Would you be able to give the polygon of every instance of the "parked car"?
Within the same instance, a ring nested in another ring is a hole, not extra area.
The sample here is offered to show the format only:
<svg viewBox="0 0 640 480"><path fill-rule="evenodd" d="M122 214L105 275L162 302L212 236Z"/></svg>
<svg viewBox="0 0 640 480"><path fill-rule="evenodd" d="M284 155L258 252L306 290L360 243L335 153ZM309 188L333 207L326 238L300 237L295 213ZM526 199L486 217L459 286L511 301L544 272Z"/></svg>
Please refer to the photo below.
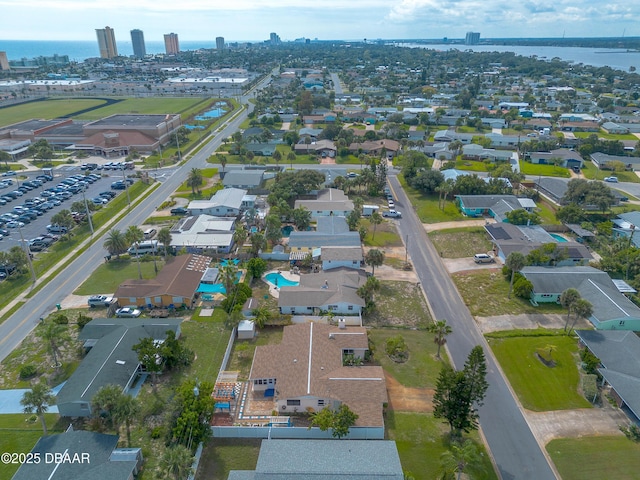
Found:
<svg viewBox="0 0 640 480"><path fill-rule="evenodd" d="M494 257L490 255L483 253L479 253L481 254L475 254L474 257L474 262L478 264L485 263L494 263L495 261Z"/></svg>
<svg viewBox="0 0 640 480"><path fill-rule="evenodd" d="M183 207L182 207L171 208L170 213L173 215L187 215L188 213L188 209Z"/></svg>
<svg viewBox="0 0 640 480"><path fill-rule="evenodd" d="M396 218L401 218L402 216L401 212L394 210L386 210L388 211L383 211L382 215L383 217Z"/></svg>
<svg viewBox="0 0 640 480"><path fill-rule="evenodd" d="M118 190L124 190L126 187L125 183L122 181L116 181L111 184L111 189Z"/></svg>
<svg viewBox="0 0 640 480"><path fill-rule="evenodd" d="M102 307L111 305L115 299L111 296L103 295L93 295L88 298L88 306L92 308L95 307Z"/></svg>
<svg viewBox="0 0 640 480"><path fill-rule="evenodd" d="M605 177L604 180L605 182L614 183L618 183L618 178L615 176L608 176L610 177Z"/></svg>
<svg viewBox="0 0 640 480"><path fill-rule="evenodd" d="M11 228L15 228L24 227L25 224L23 222L15 220L14 220L6 223L6 227Z"/></svg>
<svg viewBox="0 0 640 480"><path fill-rule="evenodd" d="M2 174L3 177L12 176L16 176L16 172L11 170L4 172Z"/></svg>
<svg viewBox="0 0 640 480"><path fill-rule="evenodd" d="M115 313L117 317L124 318L133 318L138 317L141 315L141 311L138 309L130 307L124 307L119 309L115 311Z"/></svg>
<svg viewBox="0 0 640 480"><path fill-rule="evenodd" d="M55 224L51 225L47 225L46 230L50 233L55 233L66 234L68 230L67 227Z"/></svg>

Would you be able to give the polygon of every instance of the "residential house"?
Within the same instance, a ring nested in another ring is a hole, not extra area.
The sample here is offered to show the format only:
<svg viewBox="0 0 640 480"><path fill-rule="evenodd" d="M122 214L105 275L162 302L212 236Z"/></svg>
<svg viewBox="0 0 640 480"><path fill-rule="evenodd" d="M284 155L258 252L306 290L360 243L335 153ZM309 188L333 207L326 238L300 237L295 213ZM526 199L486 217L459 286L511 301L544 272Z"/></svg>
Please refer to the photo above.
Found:
<svg viewBox="0 0 640 480"><path fill-rule="evenodd" d="M259 156L268 157L272 157L276 149L276 143L246 143L245 146L246 150L252 152L254 155ZM237 188L243 188L242 186ZM231 186L236 186L235 184Z"/></svg>
<svg viewBox="0 0 640 480"><path fill-rule="evenodd" d="M640 309L621 292L636 292L623 281L613 281L606 272L587 266L565 267L540 267L526 266L519 272L532 283L533 287L531 298L532 303L558 303L562 293L569 288L576 288L583 298L589 301L593 307L593 314L588 320L599 330L640 330Z"/></svg>
<svg viewBox="0 0 640 480"><path fill-rule="evenodd" d="M612 220L614 225L612 234L616 238L627 238L629 243L634 245L640 249L640 231L636 232L636 230L640 230L640 211L634 211L630 212L618 214L616 218Z"/></svg>
<svg viewBox="0 0 640 480"><path fill-rule="evenodd" d="M60 415L67 417L86 417L92 415L92 399L99 389L106 385L118 385L124 393L128 393L146 379L136 352L131 349L142 339L151 337L158 342L164 341L168 331L172 331L178 339L180 335L181 318L152 319L146 318L109 318L107 319L95 319L88 323L78 335L79 340L83 341L88 353L77 368L58 393L56 401Z"/></svg>
<svg viewBox="0 0 640 480"><path fill-rule="evenodd" d="M395 442L387 440L290 440L271 439L263 440L255 471L230 471L228 480L288 480L293 479L320 480L330 479L339 480L401 480L405 478Z"/></svg>
<svg viewBox="0 0 640 480"><path fill-rule="evenodd" d="M341 267L316 273L300 275L300 282L298 286L289 286L280 288L278 303L279 309L282 314L302 315L318 315L324 312L332 312L337 315L360 315L365 304L364 300L357 294L357 290L365 283L367 277L364 271L345 267Z"/></svg>
<svg viewBox="0 0 640 480"><path fill-rule="evenodd" d="M615 155L611 155L600 152L595 152L589 155L593 164L599 169L610 169L612 162L622 162L627 170L640 171L640 157L636 157Z"/></svg>
<svg viewBox="0 0 640 480"><path fill-rule="evenodd" d="M264 178L264 171L260 170L230 170L226 172L222 181L224 188L222 191L232 189L240 190L249 191L257 189L262 185ZM233 194L238 196L241 195L237 192ZM234 200L237 202L234 196Z"/></svg>
<svg viewBox="0 0 640 480"><path fill-rule="evenodd" d="M577 242L570 241L560 242L538 225L513 225L505 222L488 224L484 227L493 243L496 256L504 261L512 252L519 252L526 256L533 250L538 249L546 245L554 244L556 248L550 255L550 263L552 259L556 266L587 265L593 258L588 248Z"/></svg>
<svg viewBox="0 0 640 480"><path fill-rule="evenodd" d="M301 260L311 253L315 256L320 256L320 249L324 247L356 247L361 248L361 240L358 232L350 231L344 216L320 216L316 218L317 226L315 231L293 231L290 233L288 245L290 249L290 260Z"/></svg>
<svg viewBox="0 0 640 480"><path fill-rule="evenodd" d="M401 146L399 142L389 139L381 139L383 140L367 141L360 143L353 143L349 145L349 151L353 153L356 152L360 152L377 157L381 157L384 153L387 158L393 158L399 153Z"/></svg>
<svg viewBox="0 0 640 480"><path fill-rule="evenodd" d="M629 128L624 125L608 121L609 122L604 122L601 126L604 131L610 134L625 134L629 133Z"/></svg>
<svg viewBox="0 0 640 480"><path fill-rule="evenodd" d="M253 392L273 391L277 411L281 413L310 412L321 410L326 407L334 410L344 403L359 416L353 428L365 427L382 429L380 439L384 434L383 406L387 400L385 376L381 366L344 366L348 358L363 359L369 347L367 333L365 327L336 326L321 323L311 322L285 326L281 343L256 347L249 378Z"/></svg>
<svg viewBox="0 0 640 480"><path fill-rule="evenodd" d="M495 162L504 161L504 162L514 160L517 162L518 156L517 152L506 150L487 149L478 144L468 144L462 146L463 157L468 159L483 160L487 159Z"/></svg>
<svg viewBox="0 0 640 480"><path fill-rule="evenodd" d="M325 140L319 140L308 144L303 138L300 142L294 145L294 151L298 154L312 154L319 155L323 157L335 158L337 153L337 148L333 141L324 139Z"/></svg>
<svg viewBox="0 0 640 480"><path fill-rule="evenodd" d="M12 480L32 480L36 479L59 480L77 480L88 479L101 480L105 479L114 480L133 480L140 470L143 462L142 452L141 448L117 448L119 436L81 430L74 430L71 426L65 432L41 437L26 458L37 459L39 461L26 461L21 463L17 472L13 475Z"/></svg>
<svg viewBox="0 0 640 480"><path fill-rule="evenodd" d="M559 178L549 177L540 177L534 180L536 190L540 193L548 198L558 205L562 204L562 200L567 190L567 181Z"/></svg>
<svg viewBox="0 0 640 480"><path fill-rule="evenodd" d="M618 407L633 414L632 421L637 424L640 420L640 339L634 332L615 330L576 330L582 344L594 355L600 360L600 367L598 371L606 383L611 386L611 393Z"/></svg>
<svg viewBox="0 0 640 480"><path fill-rule="evenodd" d="M361 246L353 247L321 247L321 252L322 268L324 271L342 267L355 269L359 270L363 264L364 258L362 248Z"/></svg>
<svg viewBox="0 0 640 480"><path fill-rule="evenodd" d="M484 136L491 141L491 147L498 148L509 148L514 149L519 146L521 141L521 137L517 135L506 135L491 133L489 133Z"/></svg>
<svg viewBox="0 0 640 480"><path fill-rule="evenodd" d="M131 279L123 281L113 295L120 307L127 306L154 308L181 307L192 308L194 304L194 297L203 276L210 262L210 258L199 255L187 254L168 258L167 262L154 279Z"/></svg>
<svg viewBox="0 0 640 480"><path fill-rule="evenodd" d="M235 221L229 217L216 217L209 215L197 215L193 216L184 217L176 224L171 229L171 245L175 251L185 249L187 253L204 254L212 254L229 253L234 245L233 239L235 228Z"/></svg>
<svg viewBox="0 0 640 480"><path fill-rule="evenodd" d="M442 142L432 143L426 145L421 149L424 154L432 158L442 160L449 161L454 159L456 155L455 151L449 149L450 142L446 142Z"/></svg>
<svg viewBox="0 0 640 480"><path fill-rule="evenodd" d="M459 141L463 144L471 144L473 139L474 135L469 133L459 133L454 130L440 130L434 133L434 142L448 142Z"/></svg>
<svg viewBox="0 0 640 480"><path fill-rule="evenodd" d="M306 208L311 212L312 218L316 218L324 216L339 216L346 217L352 211L354 207L353 203L342 190L331 188L327 188L318 192L316 199L304 200L296 200L294 204L294 208Z"/></svg>
<svg viewBox="0 0 640 480"><path fill-rule="evenodd" d="M595 121L562 121L560 124L560 131L579 132L598 132L600 129L600 125Z"/></svg>
<svg viewBox="0 0 640 480"><path fill-rule="evenodd" d="M567 168L571 168L575 167L582 168L585 161L577 151L564 148L559 149L556 149L549 152L533 152L529 153L529 161L533 164L554 164L555 159L559 160L558 165Z"/></svg>
<svg viewBox="0 0 640 480"><path fill-rule="evenodd" d="M498 222L505 221L507 211L522 209L532 212L536 207L535 202L528 198L520 198L513 195L456 195L455 197L462 213L467 216L476 217L489 216L495 218Z"/></svg>
<svg viewBox="0 0 640 480"><path fill-rule="evenodd" d="M238 217L244 208L243 202L247 194L247 190L235 188L226 188L216 192L209 200L192 200L187 207L191 215L199 215L203 214L221 217ZM231 171L226 174L229 175Z"/></svg>

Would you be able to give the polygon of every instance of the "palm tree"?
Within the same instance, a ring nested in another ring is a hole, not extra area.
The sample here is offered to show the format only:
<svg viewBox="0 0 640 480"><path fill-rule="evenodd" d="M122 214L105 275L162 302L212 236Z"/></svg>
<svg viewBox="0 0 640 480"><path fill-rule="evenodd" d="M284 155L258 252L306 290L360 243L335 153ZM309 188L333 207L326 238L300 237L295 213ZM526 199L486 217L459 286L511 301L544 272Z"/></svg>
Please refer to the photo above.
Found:
<svg viewBox="0 0 640 480"><path fill-rule="evenodd" d="M276 150L275 150L272 156L272 157L276 163L276 165L279 165L279 163L282 159L282 154L280 151Z"/></svg>
<svg viewBox="0 0 640 480"><path fill-rule="evenodd" d="M593 313L593 305L587 300L582 298L577 300L574 304L573 308L574 312L574 319L569 330L570 335L576 323L579 318L588 319Z"/></svg>
<svg viewBox="0 0 640 480"><path fill-rule="evenodd" d="M199 193L203 180L203 178L201 170L197 168L192 168L188 176L186 183L188 187L191 187L193 196L196 192L196 188Z"/></svg>
<svg viewBox="0 0 640 480"><path fill-rule="evenodd" d="M34 413L38 416L41 422L45 437L48 433L44 414L48 411L48 407L55 404L55 397L48 386L44 383L38 383L33 385L32 389L24 393L20 403L23 406L24 412L29 414Z"/></svg>
<svg viewBox="0 0 640 480"><path fill-rule="evenodd" d="M567 321L565 322L564 331L566 331L570 318L572 309L576 301L578 301L581 297L581 296L578 290L574 288L569 288L561 293L559 301L563 307L567 308Z"/></svg>
<svg viewBox="0 0 640 480"><path fill-rule="evenodd" d="M220 273L221 283L224 285L227 298L233 293L235 284L237 283L237 279L238 267L233 264L228 264L220 269Z"/></svg>
<svg viewBox="0 0 640 480"><path fill-rule="evenodd" d="M119 420L115 415L116 410L121 398L124 394L121 386L113 384L108 384L99 388L99 389L91 399L92 408L92 412L95 417L103 420L118 433L119 431Z"/></svg>
<svg viewBox="0 0 640 480"><path fill-rule="evenodd" d="M44 324L44 326L36 331L36 335L38 336L48 343L48 348L53 360L53 365L56 369L58 371L61 365L58 358L59 352L59 343L67 337L66 332L66 327L63 325L55 323L51 321Z"/></svg>
<svg viewBox="0 0 640 480"><path fill-rule="evenodd" d="M116 229L111 229L104 243L104 248L108 251L110 255L114 255L118 256L126 251L128 246L126 239L120 230Z"/></svg>
<svg viewBox="0 0 640 480"><path fill-rule="evenodd" d="M130 225L124 235L128 243L135 246L137 264L139 276L139 279L142 279L142 275L140 261L140 256L138 250L139 244L144 238L144 232L136 225Z"/></svg>
<svg viewBox="0 0 640 480"><path fill-rule="evenodd" d="M227 159L226 155L218 154L217 153L216 158L222 167L223 172L223 174L227 163Z"/></svg>
<svg viewBox="0 0 640 480"><path fill-rule="evenodd" d="M259 232L255 232L250 235L251 249L252 254L257 257L259 252L265 248L266 244L266 240L263 234Z"/></svg>
<svg viewBox="0 0 640 480"><path fill-rule="evenodd" d="M163 245L164 249L164 256L166 260L167 253L171 245L172 237L169 227L164 227L159 230L157 240Z"/></svg>
<svg viewBox="0 0 640 480"><path fill-rule="evenodd" d="M385 256L384 252L380 250L376 249L372 249L367 252L365 257L365 261L368 265L372 266L372 275L376 274L375 273L375 267L383 264Z"/></svg>
<svg viewBox="0 0 640 480"><path fill-rule="evenodd" d="M291 170L292 168L293 170L293 162L296 158L296 153L295 155L294 151L290 151L287 155L287 159L290 163Z"/></svg>
<svg viewBox="0 0 640 480"><path fill-rule="evenodd" d="M452 328L447 324L447 320L445 319L443 320L439 320L429 326L428 331L434 334L434 342L438 346L437 351L436 357L440 359L440 348L446 344L446 336L452 333Z"/></svg>
<svg viewBox="0 0 640 480"><path fill-rule="evenodd" d="M175 445L165 449L160 461L161 478L171 480L184 480L192 471L193 456L188 448L183 445Z"/></svg>
<svg viewBox="0 0 640 480"><path fill-rule="evenodd" d="M239 224L236 228L233 234L233 240L237 247L237 252L241 249L245 242L248 237L249 233L244 225L245 224Z"/></svg>
<svg viewBox="0 0 640 480"><path fill-rule="evenodd" d="M526 257L522 253L518 252L511 252L506 259L505 265L511 270L511 276L509 289L508 298L510 298L512 292L515 273L520 271L526 264Z"/></svg>
<svg viewBox="0 0 640 480"><path fill-rule="evenodd" d="M271 320L272 314L268 307L264 306L260 306L252 311L252 315L254 316L255 325L259 328L264 328L267 322Z"/></svg>
<svg viewBox="0 0 640 480"><path fill-rule="evenodd" d="M131 420L137 416L140 410L140 406L137 400L130 395L123 393L116 404L113 413L114 420L119 424L123 422L125 423L127 436L127 443L130 448L131 445L131 437L130 428Z"/></svg>
<svg viewBox="0 0 640 480"><path fill-rule="evenodd" d="M383 222L383 217L376 211L374 211L371 216L370 218L370 222L374 227L372 237L372 241L374 240L377 226L378 225Z"/></svg>
<svg viewBox="0 0 640 480"><path fill-rule="evenodd" d="M461 480L463 472L472 472L479 476L484 470L482 462L482 458L478 451L478 448L474 442L470 440L466 440L463 444L453 443L450 450L445 451L441 456L441 464L446 475L457 473L457 480Z"/></svg>

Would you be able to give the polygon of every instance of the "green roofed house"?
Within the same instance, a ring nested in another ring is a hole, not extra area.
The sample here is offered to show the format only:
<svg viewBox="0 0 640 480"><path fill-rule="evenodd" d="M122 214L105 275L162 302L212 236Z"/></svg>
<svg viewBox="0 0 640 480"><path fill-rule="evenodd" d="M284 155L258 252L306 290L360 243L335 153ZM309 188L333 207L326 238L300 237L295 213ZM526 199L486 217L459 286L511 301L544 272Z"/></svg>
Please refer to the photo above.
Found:
<svg viewBox="0 0 640 480"><path fill-rule="evenodd" d="M557 303L563 291L569 288L576 288L583 298L589 301L593 306L593 314L588 320L599 330L640 330L640 308L625 296L622 292L635 293L634 289L621 280L612 280L606 272L587 266L561 267L540 267L526 266L519 272L532 283L531 303L535 305L539 303Z"/></svg>
<svg viewBox="0 0 640 480"><path fill-rule="evenodd" d="M11 480L33 480L37 479L56 480L131 480L138 474L143 460L141 448L129 448L117 449L118 436L85 431L74 431L71 427L64 433L41 437L31 451L34 459L40 460L22 464Z"/></svg>
<svg viewBox="0 0 640 480"><path fill-rule="evenodd" d="M59 392L56 401L60 415L68 417L86 417L91 415L91 401L96 392L105 385L112 384L122 387L123 392L128 393L146 377L136 354L131 348L142 339L150 337L159 342L165 341L167 331L173 331L179 339L181 318L154 319L144 318L108 318L106 319L95 319L87 324L80 333L78 337L89 351L81 363Z"/></svg>
<svg viewBox="0 0 640 480"><path fill-rule="evenodd" d="M403 480L404 476L395 442L383 440L287 440L271 439L262 441L261 447L255 471L243 471L233 470L229 473L228 480L356 480Z"/></svg>

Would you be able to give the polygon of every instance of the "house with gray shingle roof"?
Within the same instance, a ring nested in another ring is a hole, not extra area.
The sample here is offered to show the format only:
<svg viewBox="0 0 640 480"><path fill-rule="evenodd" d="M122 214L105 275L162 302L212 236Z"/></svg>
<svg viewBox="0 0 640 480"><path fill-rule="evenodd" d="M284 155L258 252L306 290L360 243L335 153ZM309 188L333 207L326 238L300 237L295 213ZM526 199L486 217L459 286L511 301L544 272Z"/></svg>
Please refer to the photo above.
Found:
<svg viewBox="0 0 640 480"><path fill-rule="evenodd" d="M322 269L326 271L336 268L344 267L354 269L360 269L364 260L362 246L356 247L322 247L321 251Z"/></svg>
<svg viewBox="0 0 640 480"><path fill-rule="evenodd" d="M640 248L640 222L640 211L634 211L632 212L618 214L617 218L612 220L614 225L613 230L613 234L614 238L623 237L628 238L636 247Z"/></svg>
<svg viewBox="0 0 640 480"><path fill-rule="evenodd" d="M231 471L227 480L296 480L304 478L306 480L325 480L329 479L342 480L404 480L404 476L395 442L386 440L285 440L271 439L263 440L255 471Z"/></svg>
<svg viewBox="0 0 640 480"><path fill-rule="evenodd" d="M386 384L383 369L378 366L344 366L345 355L363 359L368 348L367 330L363 327L337 326L322 323L311 322L285 326L281 344L257 346L249 376L252 392L259 394L273 388L277 412L281 413L310 412L321 410L326 407L335 409L344 403L359 416L354 427L367 427L378 428L382 439L384 434L383 404L387 401Z"/></svg>
<svg viewBox="0 0 640 480"><path fill-rule="evenodd" d="M85 348L90 348L89 352L59 392L56 401L60 415L70 417L89 417L92 413L91 399L101 387L109 384L118 385L125 394L133 387L141 372L141 365L132 347L144 338L151 337L158 341L164 341L168 330L175 332L176 338L180 336L180 325L183 319L111 318L109 319L96 319L88 323L79 335L79 339L85 341Z"/></svg>
<svg viewBox="0 0 640 480"><path fill-rule="evenodd" d="M323 247L361 247L361 240L358 232L350 231L348 225L344 216L319 216L317 219L317 227L316 231L292 231L290 235L288 245L292 254L298 252L311 252L315 249L319 249Z"/></svg>
<svg viewBox="0 0 640 480"><path fill-rule="evenodd" d="M582 342L601 362L601 366L597 371L611 387L619 409L626 405L635 417L634 422L640 421L640 339L634 332L617 330L602 331L584 330L575 331Z"/></svg>
<svg viewBox="0 0 640 480"><path fill-rule="evenodd" d="M562 292L569 288L576 288L584 299L588 300L593 306L593 314L589 319L597 330L640 330L640 309L619 290L635 291L623 282L614 283L606 272L587 266L577 266L575 267L525 267L519 272L534 285L531 297L532 303L549 303L558 302Z"/></svg>
<svg viewBox="0 0 640 480"><path fill-rule="evenodd" d="M32 480L36 479L59 480L132 480L138 473L142 465L142 452L140 448L129 448L117 449L119 435L112 435L80 430L69 429L63 433L41 437L31 451L33 458L40 458L38 462L24 462L12 478L12 480ZM67 461L54 461L56 453Z"/></svg>
<svg viewBox="0 0 640 480"><path fill-rule="evenodd" d="M195 215L204 214L221 217L237 217L245 207L244 206L245 197L247 194L247 190L235 188L226 188L216 192L209 200L192 200L187 207L191 215ZM227 175L232 174L229 171Z"/></svg>
<svg viewBox="0 0 640 480"><path fill-rule="evenodd" d="M317 218L323 216L339 216L346 217L352 211L354 207L353 203L342 190L331 188L319 191L316 199L302 200L296 200L294 204L294 208L300 208L304 207L310 211L313 218Z"/></svg>
<svg viewBox="0 0 640 480"><path fill-rule="evenodd" d="M317 273L305 274L301 275L299 285L280 288L278 303L280 313L296 315L317 315L323 312L331 312L335 314L352 315L360 315L365 305L364 300L357 294L357 290L366 282L366 273L362 270L343 267L339 267Z"/></svg>
<svg viewBox="0 0 640 480"><path fill-rule="evenodd" d="M560 163L559 165L566 168L571 168L576 167L583 168L584 160L582 157L577 151L564 148L556 149L549 152L530 152L527 157L532 164L553 164L555 159L559 159Z"/></svg>
<svg viewBox="0 0 640 480"><path fill-rule="evenodd" d="M463 214L472 217L490 216L497 219L496 221L501 222L505 220L505 213L508 211L523 209L529 212L533 211L536 203L532 203L531 199L525 198L520 198L514 195L455 195L458 205Z"/></svg>
<svg viewBox="0 0 640 480"><path fill-rule="evenodd" d="M608 165L612 162L620 162L625 165L625 168L629 170L640 170L640 157L636 157L616 155L611 155L600 152L595 152L589 155L595 166L600 169L607 168L612 168Z"/></svg>

